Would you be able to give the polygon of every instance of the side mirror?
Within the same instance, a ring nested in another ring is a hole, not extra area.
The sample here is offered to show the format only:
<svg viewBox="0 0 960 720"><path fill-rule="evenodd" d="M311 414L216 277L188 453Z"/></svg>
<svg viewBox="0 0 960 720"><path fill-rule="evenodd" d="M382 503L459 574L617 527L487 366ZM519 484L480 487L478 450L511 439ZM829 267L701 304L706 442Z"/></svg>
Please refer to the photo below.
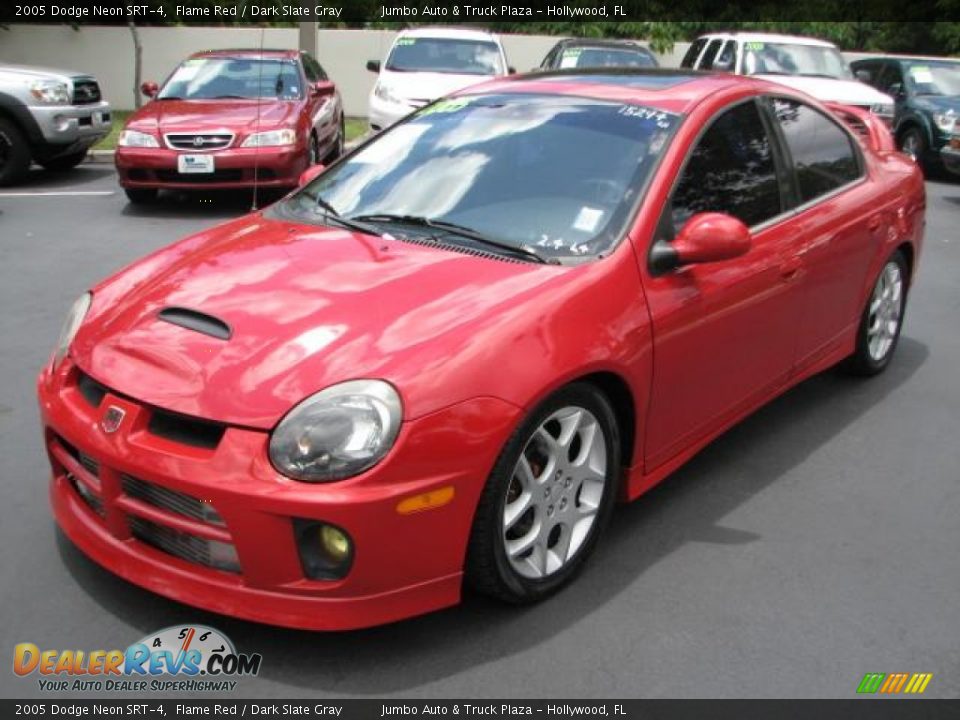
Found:
<svg viewBox="0 0 960 720"><path fill-rule="evenodd" d="M303 187L308 184L325 170L326 166L322 164L316 164L307 167L299 176L298 187Z"/></svg>
<svg viewBox="0 0 960 720"><path fill-rule="evenodd" d="M508 68L508 74L512 75L517 73L516 67L510 66Z"/></svg>
<svg viewBox="0 0 960 720"><path fill-rule="evenodd" d="M715 262L732 259L746 254L751 246L751 237L749 229L742 221L723 213L699 213L689 219L671 243L658 241L651 250L650 262L653 270L662 273L685 265Z"/></svg>
<svg viewBox="0 0 960 720"><path fill-rule="evenodd" d="M379 73L381 68L381 62L373 60L369 60L366 64L366 69L371 72L375 73Z"/></svg>
<svg viewBox="0 0 960 720"><path fill-rule="evenodd" d="M860 81L866 83L871 83L872 75L870 71L865 69L859 69L854 72L856 78Z"/></svg>
<svg viewBox="0 0 960 720"><path fill-rule="evenodd" d="M334 94L336 90L335 84L331 81L327 80L319 80L312 87L312 93L316 96L330 96Z"/></svg>
<svg viewBox="0 0 960 720"><path fill-rule="evenodd" d="M159 87L157 83L152 81L146 81L141 84L140 89L142 94L148 98L152 98L156 96L159 91Z"/></svg>

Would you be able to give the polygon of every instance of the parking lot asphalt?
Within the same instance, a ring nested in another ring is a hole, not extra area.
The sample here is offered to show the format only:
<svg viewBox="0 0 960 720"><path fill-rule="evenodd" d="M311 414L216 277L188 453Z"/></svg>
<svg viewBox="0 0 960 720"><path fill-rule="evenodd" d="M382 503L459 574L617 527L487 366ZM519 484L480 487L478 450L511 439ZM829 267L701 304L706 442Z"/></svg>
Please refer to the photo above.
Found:
<svg viewBox="0 0 960 720"><path fill-rule="evenodd" d="M885 375L864 382L830 371L802 384L724 435L654 491L619 511L592 561L576 583L541 605L517 609L472 596L456 608L390 626L345 634L304 633L237 621L176 604L128 584L84 558L55 528L47 504L48 473L34 397L34 377L53 347L64 315L73 299L95 281L149 251L247 210L247 201L220 197L169 198L153 209L128 206L109 165L86 165L60 177L35 174L24 186L0 190L0 655L10 661L15 643L29 641L43 648L121 649L154 630L181 623L205 623L223 630L242 652L263 653L260 677L242 680L234 697L369 696L506 698L537 697L851 697L866 672L931 672L926 697L960 697L960 245L960 183L928 182L928 236L897 355ZM40 696L36 678L16 678L7 665L0 673L0 696Z"/></svg>

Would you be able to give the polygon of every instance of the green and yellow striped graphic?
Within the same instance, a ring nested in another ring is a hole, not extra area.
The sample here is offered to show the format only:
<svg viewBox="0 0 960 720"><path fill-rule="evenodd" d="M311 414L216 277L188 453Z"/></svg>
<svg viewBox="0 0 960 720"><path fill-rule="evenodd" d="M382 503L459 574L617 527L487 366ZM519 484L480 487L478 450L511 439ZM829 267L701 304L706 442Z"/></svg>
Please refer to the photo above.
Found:
<svg viewBox="0 0 960 720"><path fill-rule="evenodd" d="M856 692L862 694L872 694L876 693L885 694L923 694L933 677L933 673L866 673L857 688Z"/></svg>

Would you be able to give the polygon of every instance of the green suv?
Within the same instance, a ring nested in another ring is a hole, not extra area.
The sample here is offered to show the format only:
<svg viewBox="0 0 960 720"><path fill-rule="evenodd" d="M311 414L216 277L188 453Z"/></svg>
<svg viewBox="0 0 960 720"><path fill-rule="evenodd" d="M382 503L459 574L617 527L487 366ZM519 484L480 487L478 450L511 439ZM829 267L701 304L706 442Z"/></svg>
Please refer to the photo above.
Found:
<svg viewBox="0 0 960 720"><path fill-rule="evenodd" d="M893 130L898 147L918 160L922 165L929 166L939 162L941 148L947 144L960 113L960 59L886 56L852 61L851 66L858 79L893 97L896 103Z"/></svg>

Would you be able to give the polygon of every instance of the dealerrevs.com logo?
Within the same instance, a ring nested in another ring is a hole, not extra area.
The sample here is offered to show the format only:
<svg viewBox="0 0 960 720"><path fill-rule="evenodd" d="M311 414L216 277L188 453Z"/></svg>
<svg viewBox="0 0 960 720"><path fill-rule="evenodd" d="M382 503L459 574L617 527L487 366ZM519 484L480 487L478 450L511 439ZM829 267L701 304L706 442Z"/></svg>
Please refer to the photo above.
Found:
<svg viewBox="0 0 960 720"><path fill-rule="evenodd" d="M163 691L233 691L236 687L238 677L258 675L262 659L260 654L238 653L231 640L218 630L200 625L170 627L146 636L123 650L73 650L41 649L34 643L26 642L17 644L14 649L13 670L16 675L24 677L36 675L40 691L65 691L126 692Z"/></svg>

